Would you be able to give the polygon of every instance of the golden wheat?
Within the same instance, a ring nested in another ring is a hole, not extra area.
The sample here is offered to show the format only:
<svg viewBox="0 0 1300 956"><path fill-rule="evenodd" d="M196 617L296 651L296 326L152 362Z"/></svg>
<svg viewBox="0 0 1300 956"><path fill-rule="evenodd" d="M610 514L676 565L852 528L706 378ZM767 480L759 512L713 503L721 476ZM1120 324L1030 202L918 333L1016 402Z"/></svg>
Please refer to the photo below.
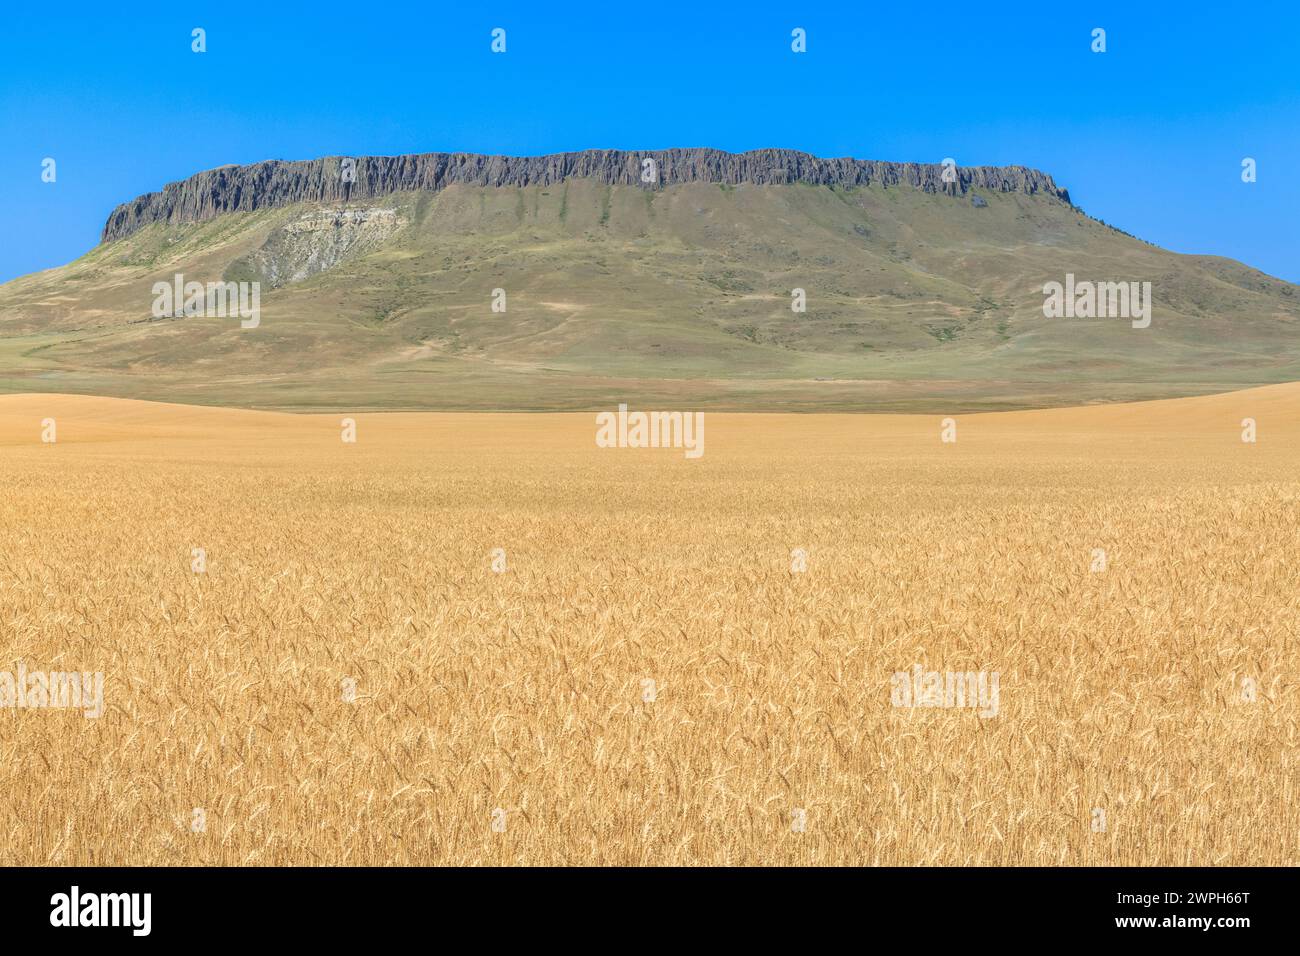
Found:
<svg viewBox="0 0 1300 956"><path fill-rule="evenodd" d="M357 414L357 443L341 442L340 415L292 416L59 396L0 398L0 667L104 673L104 714L14 707L0 710L2 864L1294 864L1300 856L1296 690L1300 476L1300 387L1280 386L1223 396L1127 406L957 417L957 443L940 442L940 416L707 415L706 454L691 462L678 450L597 449L593 415ZM913 668L1000 673L999 713L892 706L891 677ZM1258 420L1258 442L1241 441L1242 418ZM57 423L57 442L41 442L44 418ZM794 550L807 552L806 572L792 571ZM206 552L206 571L192 570L194 548Z"/></svg>

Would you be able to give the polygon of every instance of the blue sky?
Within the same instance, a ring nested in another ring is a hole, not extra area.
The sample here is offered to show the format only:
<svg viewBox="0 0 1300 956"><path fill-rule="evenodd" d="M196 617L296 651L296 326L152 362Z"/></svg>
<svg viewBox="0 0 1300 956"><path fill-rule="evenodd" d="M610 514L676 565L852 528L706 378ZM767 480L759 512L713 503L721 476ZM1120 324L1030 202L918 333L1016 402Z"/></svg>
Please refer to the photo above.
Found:
<svg viewBox="0 0 1300 956"><path fill-rule="evenodd" d="M1300 3L1095 3L930 3L918 5L825 4L823 13L803 3L685 4L320 3L113 5L76 3L12 5L0 33L0 207L7 241L0 245L0 280L65 263L93 247L113 206L208 167L267 159L435 151L534 154L589 148L715 147L734 151L773 146L868 159L1034 166L1051 173L1088 213L1175 251L1227 255L1296 282L1300 274ZM489 49L492 28L507 29L507 54L494 56ZM1241 159L1250 156L1259 164L1256 184L1241 183ZM789 52L793 27L808 31L808 53ZM206 29L208 53L191 53L192 28ZM1094 27L1107 30L1107 53L1089 50ZM57 182L40 181L45 156L57 160Z"/></svg>

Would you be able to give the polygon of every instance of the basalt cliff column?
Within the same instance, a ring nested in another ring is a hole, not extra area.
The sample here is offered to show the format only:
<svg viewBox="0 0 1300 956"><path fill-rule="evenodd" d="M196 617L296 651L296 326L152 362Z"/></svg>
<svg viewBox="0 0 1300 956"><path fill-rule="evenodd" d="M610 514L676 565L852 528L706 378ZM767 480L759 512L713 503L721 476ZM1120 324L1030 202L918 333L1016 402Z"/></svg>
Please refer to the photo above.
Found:
<svg viewBox="0 0 1300 956"><path fill-rule="evenodd" d="M534 157L489 156L465 153L432 153L386 157L330 157L305 161L268 161L243 166L231 165L208 170L117 207L106 221L101 240L107 242L124 237L155 221L174 224L206 220L225 213L257 210L304 202L332 202L371 198L412 190L436 191L453 184L506 187L549 186L574 178L650 188L695 182L730 184L856 186L875 184L957 195L972 189L1046 195L1068 204L1070 196L1045 173L1025 167L956 167L955 181L945 181L943 165L819 158L793 150L767 149L735 154L706 148L635 151L591 150ZM649 185L642 180L646 159L653 160Z"/></svg>

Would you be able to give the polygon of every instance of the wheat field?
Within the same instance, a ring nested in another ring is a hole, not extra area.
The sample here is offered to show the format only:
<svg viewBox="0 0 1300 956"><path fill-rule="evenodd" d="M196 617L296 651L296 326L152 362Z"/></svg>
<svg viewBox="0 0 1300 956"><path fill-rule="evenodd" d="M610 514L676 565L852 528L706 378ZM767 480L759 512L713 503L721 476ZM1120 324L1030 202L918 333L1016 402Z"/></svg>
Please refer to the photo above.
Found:
<svg viewBox="0 0 1300 956"><path fill-rule="evenodd" d="M12 706L0 710L0 864L78 864L1294 864L1300 860L1297 674L1300 596L1300 385L1282 385L1202 398L1128 405L955 417L957 441L942 442L940 416L708 414L703 458L668 449L596 448L593 414L356 414L356 443L342 441L341 415L291 415L52 395L0 396L0 670L103 672L103 712ZM895 707L890 678L913 669L999 674L999 709ZM1256 420L1257 441L1242 441L1244 417Z"/></svg>

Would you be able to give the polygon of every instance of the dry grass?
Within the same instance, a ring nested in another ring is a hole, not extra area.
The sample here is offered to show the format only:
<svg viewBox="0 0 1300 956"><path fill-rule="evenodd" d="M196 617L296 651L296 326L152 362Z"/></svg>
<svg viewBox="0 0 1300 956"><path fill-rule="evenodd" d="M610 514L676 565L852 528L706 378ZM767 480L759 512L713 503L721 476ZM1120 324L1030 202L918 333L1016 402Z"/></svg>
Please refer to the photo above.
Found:
<svg viewBox="0 0 1300 956"><path fill-rule="evenodd" d="M957 445L941 445L937 416L708 416L704 458L687 462L680 451L596 449L593 415L360 415L358 444L341 443L338 416L300 417L56 396L0 398L0 669L103 670L107 713L97 720L62 710L0 710L0 864L476 863L1295 864L1300 858L1296 668L1300 591L1300 386L1146 405L960 417ZM937 670L998 670L1000 715L891 707L890 675L917 662ZM1240 419L1259 420L1259 444L1240 442ZM40 444L41 418L57 419L58 444ZM808 573L790 573L791 549L809 550ZM1109 570L1090 574L1092 548L1107 549ZM190 571L192 547L207 549L207 573ZM207 809L207 832L190 832L193 807ZM1091 832L1092 807L1106 808L1107 832ZM509 571L492 573L489 553L505 548ZM807 832L791 832L792 809L807 809ZM1257 682L1258 700L1241 701L1241 678ZM345 677L356 678L359 700L342 701ZM505 833L492 832L493 808L507 810ZM656 681L657 700L642 701L642 679Z"/></svg>

